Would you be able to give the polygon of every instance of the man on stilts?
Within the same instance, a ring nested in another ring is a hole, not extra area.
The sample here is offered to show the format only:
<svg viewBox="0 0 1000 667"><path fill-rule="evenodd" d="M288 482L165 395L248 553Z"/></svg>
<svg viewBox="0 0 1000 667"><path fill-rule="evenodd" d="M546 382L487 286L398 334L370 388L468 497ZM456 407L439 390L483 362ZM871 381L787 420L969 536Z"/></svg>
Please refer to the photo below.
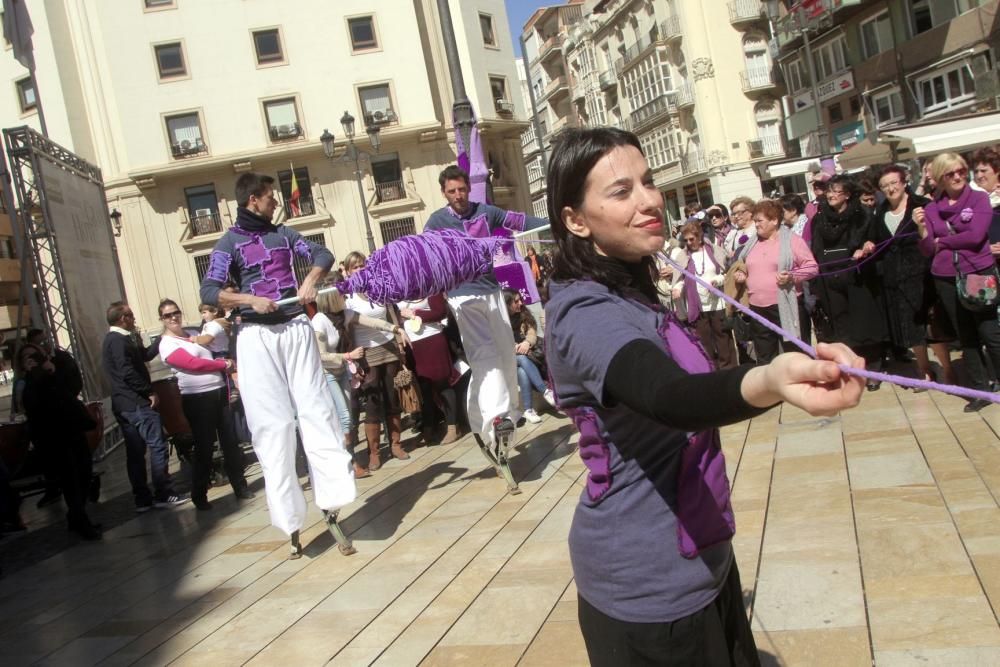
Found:
<svg viewBox="0 0 1000 667"><path fill-rule="evenodd" d="M312 478L316 504L321 508L342 553L355 551L337 523L337 511L357 497L351 456L346 450L332 400L323 375L318 349L303 304L316 300L316 286L333 266L334 256L326 247L305 240L295 229L271 223L277 205L271 176L246 172L236 181L237 220L214 247L201 288L201 302L239 310L242 321L237 339L241 394L256 453L264 474L266 495L272 523L291 537L292 558L301 556L299 534L306 518L306 502L296 474L296 425L300 431ZM292 264L296 255L313 263L309 273L299 285ZM238 293L221 290L230 276L237 285ZM297 296L296 304L278 306L277 300Z"/></svg>
<svg viewBox="0 0 1000 667"><path fill-rule="evenodd" d="M512 493L518 493L517 486L507 465L507 450L512 443L518 414L515 344L508 314L496 277L492 273L461 285L447 293L447 300L456 320L472 375L468 391L467 412L471 429L484 453L505 477ZM449 205L433 212L425 226L425 231L448 229L459 230L475 238L488 238L497 229L506 228L516 233L546 226L549 221L470 200L469 174L454 164L441 172L438 182Z"/></svg>

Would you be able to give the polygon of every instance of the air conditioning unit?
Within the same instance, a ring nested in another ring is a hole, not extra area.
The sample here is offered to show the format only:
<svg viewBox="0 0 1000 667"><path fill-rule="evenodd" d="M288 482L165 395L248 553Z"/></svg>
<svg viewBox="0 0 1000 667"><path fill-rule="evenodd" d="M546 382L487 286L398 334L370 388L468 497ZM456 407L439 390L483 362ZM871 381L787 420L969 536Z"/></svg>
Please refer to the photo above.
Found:
<svg viewBox="0 0 1000 667"><path fill-rule="evenodd" d="M498 113L505 114L513 114L514 110L514 106L512 102L502 98L496 98L495 101L495 108Z"/></svg>
<svg viewBox="0 0 1000 667"><path fill-rule="evenodd" d="M751 158L763 157L764 153L764 148L763 141L759 139L754 140L748 140L747 143L748 151Z"/></svg>
<svg viewBox="0 0 1000 667"><path fill-rule="evenodd" d="M276 138L287 138L296 137L300 135L299 125L296 123L291 123L274 126L272 130Z"/></svg>
<svg viewBox="0 0 1000 667"><path fill-rule="evenodd" d="M210 218L213 214L213 210L209 208L204 208L195 210L195 218Z"/></svg>

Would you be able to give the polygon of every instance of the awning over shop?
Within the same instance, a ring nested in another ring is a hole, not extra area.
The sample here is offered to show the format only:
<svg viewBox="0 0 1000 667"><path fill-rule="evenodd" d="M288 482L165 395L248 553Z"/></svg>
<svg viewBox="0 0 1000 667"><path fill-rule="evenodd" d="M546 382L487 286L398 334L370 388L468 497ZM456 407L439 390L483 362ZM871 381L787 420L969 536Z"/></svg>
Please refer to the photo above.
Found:
<svg viewBox="0 0 1000 667"><path fill-rule="evenodd" d="M947 151L960 152L982 146L1000 142L1000 111L954 119L895 127L879 133L870 133L868 137L840 155L839 160L841 168L848 170L870 165L910 159L932 155Z"/></svg>
<svg viewBox="0 0 1000 667"><path fill-rule="evenodd" d="M819 170L821 157L811 157L787 161L771 163L766 168L766 173L768 178L777 178L796 175L803 174L811 170Z"/></svg>

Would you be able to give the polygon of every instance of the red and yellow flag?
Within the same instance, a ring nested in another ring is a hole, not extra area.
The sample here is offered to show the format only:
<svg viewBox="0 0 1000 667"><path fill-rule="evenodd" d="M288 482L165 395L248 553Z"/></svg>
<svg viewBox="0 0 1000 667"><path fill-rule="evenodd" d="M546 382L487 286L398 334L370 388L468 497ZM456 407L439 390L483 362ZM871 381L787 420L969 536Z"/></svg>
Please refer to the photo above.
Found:
<svg viewBox="0 0 1000 667"><path fill-rule="evenodd" d="M301 210L299 205L299 201L301 193L299 187L295 173L294 167L290 162L290 166L292 175L290 190L289 203L290 213L291 217L297 217L301 215Z"/></svg>

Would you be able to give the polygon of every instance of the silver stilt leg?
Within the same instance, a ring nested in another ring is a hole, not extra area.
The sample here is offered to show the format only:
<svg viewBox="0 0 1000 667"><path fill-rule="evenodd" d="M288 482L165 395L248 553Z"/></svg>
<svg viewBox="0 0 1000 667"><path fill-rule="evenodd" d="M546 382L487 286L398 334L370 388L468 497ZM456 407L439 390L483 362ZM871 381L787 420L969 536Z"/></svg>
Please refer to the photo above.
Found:
<svg viewBox="0 0 1000 667"><path fill-rule="evenodd" d="M509 466L508 451L512 443L514 432L512 428L510 430L504 429L497 429L495 433L497 443L486 443L478 433L473 434L476 441L481 451L496 471L498 475L504 479L508 487L508 492L512 495L517 495L522 492L514 478Z"/></svg>
<svg viewBox="0 0 1000 667"><path fill-rule="evenodd" d="M328 529L337 543L338 548L342 555L353 555L357 550L353 546L352 542L347 536L339 525L337 520L338 514L337 510L332 512L323 510L323 514Z"/></svg>
<svg viewBox="0 0 1000 667"><path fill-rule="evenodd" d="M301 544L299 531L294 531L290 537L290 552L289 559L293 560L301 558L303 552Z"/></svg>

